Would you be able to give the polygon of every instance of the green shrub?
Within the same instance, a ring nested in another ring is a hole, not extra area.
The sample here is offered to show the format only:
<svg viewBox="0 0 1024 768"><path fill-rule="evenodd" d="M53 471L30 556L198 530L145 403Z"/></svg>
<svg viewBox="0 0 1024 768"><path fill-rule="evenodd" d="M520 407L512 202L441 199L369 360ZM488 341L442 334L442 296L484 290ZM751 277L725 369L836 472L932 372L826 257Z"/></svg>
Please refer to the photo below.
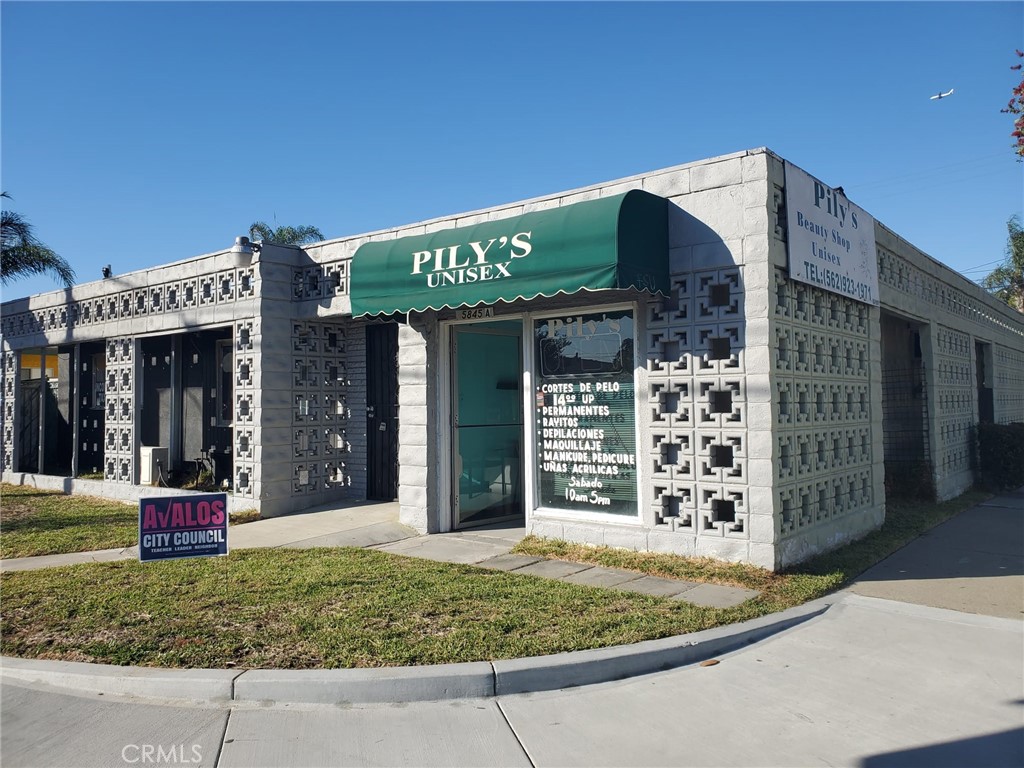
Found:
<svg viewBox="0 0 1024 768"><path fill-rule="evenodd" d="M1024 423L1002 424L984 424L978 424L979 460L982 480L985 486L992 490L1003 490L1014 489L1024 486Z"/></svg>
<svg viewBox="0 0 1024 768"><path fill-rule="evenodd" d="M896 461L886 462L884 466L885 474L885 494L887 499L936 500L936 495L931 463L925 460L916 461Z"/></svg>

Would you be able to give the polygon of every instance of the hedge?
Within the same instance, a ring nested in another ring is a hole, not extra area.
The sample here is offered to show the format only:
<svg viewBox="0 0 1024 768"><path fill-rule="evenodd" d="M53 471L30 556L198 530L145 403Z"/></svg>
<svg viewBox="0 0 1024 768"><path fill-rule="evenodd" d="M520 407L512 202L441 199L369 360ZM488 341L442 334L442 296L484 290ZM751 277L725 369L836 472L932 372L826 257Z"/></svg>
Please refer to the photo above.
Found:
<svg viewBox="0 0 1024 768"><path fill-rule="evenodd" d="M978 425L979 459L982 480L986 487L992 490L1011 490L1024 486L1024 423L1000 424L991 424L983 423Z"/></svg>

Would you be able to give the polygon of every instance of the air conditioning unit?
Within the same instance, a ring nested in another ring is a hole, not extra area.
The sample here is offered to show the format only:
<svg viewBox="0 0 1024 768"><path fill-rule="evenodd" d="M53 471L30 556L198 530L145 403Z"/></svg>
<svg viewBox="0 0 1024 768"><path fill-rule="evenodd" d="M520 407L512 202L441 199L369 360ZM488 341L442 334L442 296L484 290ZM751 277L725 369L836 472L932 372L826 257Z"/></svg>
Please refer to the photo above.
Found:
<svg viewBox="0 0 1024 768"><path fill-rule="evenodd" d="M160 476L160 468L162 467L165 480L168 472L168 448L155 446L140 446L140 484L153 486L158 484Z"/></svg>

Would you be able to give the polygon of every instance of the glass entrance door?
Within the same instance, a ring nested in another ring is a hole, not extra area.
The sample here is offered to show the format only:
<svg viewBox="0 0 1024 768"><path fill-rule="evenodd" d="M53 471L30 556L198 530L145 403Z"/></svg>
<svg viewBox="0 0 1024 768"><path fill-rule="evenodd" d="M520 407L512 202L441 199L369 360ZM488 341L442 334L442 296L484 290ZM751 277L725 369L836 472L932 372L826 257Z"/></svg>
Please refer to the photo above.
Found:
<svg viewBox="0 0 1024 768"><path fill-rule="evenodd" d="M522 470L523 465L522 360L522 324L516 320L452 326L453 380L454 484L455 528L462 528L514 519L524 515Z"/></svg>

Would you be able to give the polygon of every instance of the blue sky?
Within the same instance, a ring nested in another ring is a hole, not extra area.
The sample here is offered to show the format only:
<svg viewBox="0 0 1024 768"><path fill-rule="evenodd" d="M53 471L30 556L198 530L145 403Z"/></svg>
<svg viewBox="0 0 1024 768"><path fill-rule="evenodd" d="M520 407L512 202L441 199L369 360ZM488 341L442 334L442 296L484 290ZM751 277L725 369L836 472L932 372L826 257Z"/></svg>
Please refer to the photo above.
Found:
<svg viewBox="0 0 1024 768"><path fill-rule="evenodd" d="M1004 256L1007 218L1022 211L1024 168L1010 150L1011 117L1000 113L1015 82L1015 48L1024 48L1024 3L372 3L50 3L5 1L0 5L2 185L42 240L74 264L81 282L98 278L103 264L121 273L225 248L257 218L280 224L315 224L329 239L507 202L765 145L833 186L841 184L852 201L939 260L978 278ZM58 287L49 278L31 278L5 286L4 300ZM934 102L928 96L951 87L955 96Z"/></svg>

